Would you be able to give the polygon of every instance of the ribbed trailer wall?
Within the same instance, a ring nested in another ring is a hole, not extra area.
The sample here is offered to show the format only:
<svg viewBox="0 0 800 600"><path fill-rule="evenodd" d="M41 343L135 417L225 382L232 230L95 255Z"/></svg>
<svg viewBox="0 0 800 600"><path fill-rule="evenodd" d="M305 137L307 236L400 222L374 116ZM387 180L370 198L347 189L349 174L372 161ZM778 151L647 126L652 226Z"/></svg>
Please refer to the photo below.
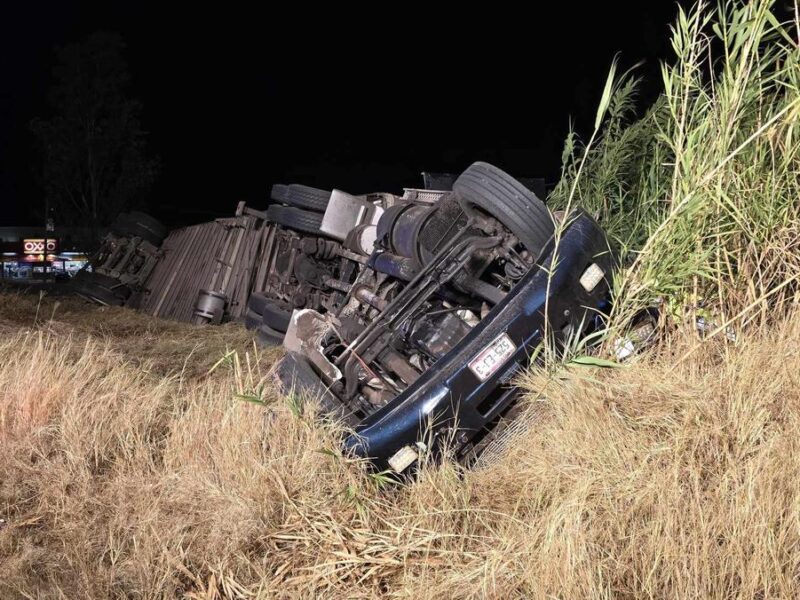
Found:
<svg viewBox="0 0 800 600"><path fill-rule="evenodd" d="M228 299L225 310L226 319L236 319L244 314L249 296L252 292L263 289L266 283L266 264L274 229L264 220L252 215L242 215L174 230L168 236L161 247L163 255L153 271L137 304L139 309L153 316L191 323L200 291L205 290L224 293Z"/></svg>

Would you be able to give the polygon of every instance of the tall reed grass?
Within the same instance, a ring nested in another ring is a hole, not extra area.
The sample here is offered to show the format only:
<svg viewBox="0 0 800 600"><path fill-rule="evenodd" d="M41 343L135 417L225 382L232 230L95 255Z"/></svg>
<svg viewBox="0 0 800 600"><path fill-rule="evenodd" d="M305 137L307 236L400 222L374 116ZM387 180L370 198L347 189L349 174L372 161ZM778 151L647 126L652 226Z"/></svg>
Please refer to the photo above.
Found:
<svg viewBox="0 0 800 600"><path fill-rule="evenodd" d="M613 81L602 98L594 137L585 146L571 133L565 146L563 177L551 200L555 206L579 205L598 217L611 237L624 265L615 281L612 329L623 329L637 311L657 303L674 321L683 322L701 316L739 327L781 316L798 300L800 265L800 65L798 10L796 3L790 21L778 22L771 1L725 2L714 8L701 1L689 12L680 11L671 38L675 59L662 67L663 95L642 119L634 120L637 80L631 72Z"/></svg>

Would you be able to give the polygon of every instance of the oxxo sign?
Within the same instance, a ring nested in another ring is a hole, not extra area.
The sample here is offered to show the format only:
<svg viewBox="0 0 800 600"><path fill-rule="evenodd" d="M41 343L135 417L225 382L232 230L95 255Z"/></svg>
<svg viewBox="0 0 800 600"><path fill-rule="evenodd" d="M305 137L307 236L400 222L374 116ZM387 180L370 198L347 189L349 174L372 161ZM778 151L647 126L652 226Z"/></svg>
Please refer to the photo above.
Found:
<svg viewBox="0 0 800 600"><path fill-rule="evenodd" d="M29 239L23 239L23 253L29 255L44 254L46 249L46 253L55 253L57 246L57 241L54 239Z"/></svg>

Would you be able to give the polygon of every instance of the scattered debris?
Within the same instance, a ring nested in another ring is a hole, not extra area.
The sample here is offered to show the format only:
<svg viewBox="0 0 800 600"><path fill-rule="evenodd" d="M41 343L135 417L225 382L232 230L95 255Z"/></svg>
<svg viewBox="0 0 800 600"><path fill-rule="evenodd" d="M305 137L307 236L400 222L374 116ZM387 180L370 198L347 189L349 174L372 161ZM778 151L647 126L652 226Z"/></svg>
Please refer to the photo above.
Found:
<svg viewBox="0 0 800 600"><path fill-rule="evenodd" d="M625 336L614 341L612 345L615 358L621 362L640 352L654 343L656 334L656 319L650 312L644 312L630 330Z"/></svg>
<svg viewBox="0 0 800 600"><path fill-rule="evenodd" d="M702 317L698 317L696 320L696 327L701 336L704 336L714 331L719 328L717 324L709 321ZM735 329L731 326L728 326L724 328L725 337L731 342L736 342L737 338Z"/></svg>

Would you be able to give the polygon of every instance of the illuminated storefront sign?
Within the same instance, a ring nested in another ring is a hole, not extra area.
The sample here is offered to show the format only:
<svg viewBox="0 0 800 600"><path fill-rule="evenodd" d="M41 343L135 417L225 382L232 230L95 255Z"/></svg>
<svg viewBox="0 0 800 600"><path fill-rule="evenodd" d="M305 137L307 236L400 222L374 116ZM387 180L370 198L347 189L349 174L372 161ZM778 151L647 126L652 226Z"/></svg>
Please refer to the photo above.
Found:
<svg viewBox="0 0 800 600"><path fill-rule="evenodd" d="M55 253L57 248L57 239L46 239L48 240L43 239L23 239L23 253L27 255L36 254L44 254L46 249L47 253Z"/></svg>
<svg viewBox="0 0 800 600"><path fill-rule="evenodd" d="M44 274L52 275L54 279L63 279L67 276L72 276L84 266L88 259L84 252L76 251L67 243L65 252L58 252L63 245L55 234L31 232L42 237L26 237L18 235L16 231L6 231L0 228L0 234L7 234L11 239L7 241L0 239L0 279L25 280L39 277Z"/></svg>

